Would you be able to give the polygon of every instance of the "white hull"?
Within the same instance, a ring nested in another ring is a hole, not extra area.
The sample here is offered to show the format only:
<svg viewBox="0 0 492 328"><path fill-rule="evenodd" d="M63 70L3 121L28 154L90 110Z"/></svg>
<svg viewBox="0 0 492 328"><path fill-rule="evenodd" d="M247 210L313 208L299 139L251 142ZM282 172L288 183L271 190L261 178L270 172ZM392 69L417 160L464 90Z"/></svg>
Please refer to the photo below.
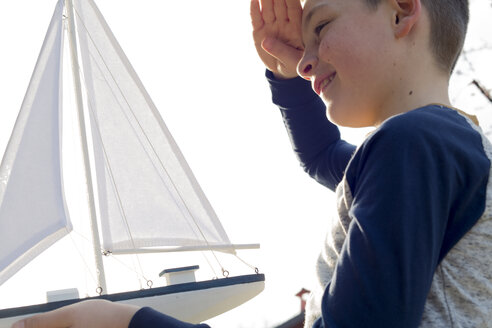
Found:
<svg viewBox="0 0 492 328"><path fill-rule="evenodd" d="M135 305L143 307L148 306L186 322L197 323L202 322L230 310L244 303L259 294L264 288L264 274L252 275L219 279L194 283L188 283L166 287L150 289L141 291L107 295L102 297L116 302ZM0 328L10 328L13 323L23 318L38 313L47 311L82 300L71 300L11 309L0 310Z"/></svg>

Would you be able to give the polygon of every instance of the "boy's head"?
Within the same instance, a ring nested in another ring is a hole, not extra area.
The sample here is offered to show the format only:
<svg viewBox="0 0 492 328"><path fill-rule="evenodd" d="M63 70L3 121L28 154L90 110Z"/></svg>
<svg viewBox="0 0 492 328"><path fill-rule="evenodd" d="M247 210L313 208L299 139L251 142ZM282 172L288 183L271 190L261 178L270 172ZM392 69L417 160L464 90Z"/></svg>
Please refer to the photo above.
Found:
<svg viewBox="0 0 492 328"><path fill-rule="evenodd" d="M432 103L438 102L449 105L449 99L447 91L449 76L463 45L468 19L467 0L303 0L302 36L304 45L304 54L298 66L298 74L312 81L314 90L322 97L326 104L330 118L339 125L355 127L377 125L390 116Z"/></svg>

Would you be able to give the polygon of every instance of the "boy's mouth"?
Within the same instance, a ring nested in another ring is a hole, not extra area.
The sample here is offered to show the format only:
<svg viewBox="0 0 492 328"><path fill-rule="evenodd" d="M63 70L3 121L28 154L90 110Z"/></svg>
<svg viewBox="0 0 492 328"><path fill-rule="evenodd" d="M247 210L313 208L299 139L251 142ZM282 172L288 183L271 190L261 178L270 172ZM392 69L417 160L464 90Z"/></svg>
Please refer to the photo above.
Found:
<svg viewBox="0 0 492 328"><path fill-rule="evenodd" d="M336 76L336 72L334 72L328 75L323 78L314 80L314 91L319 95L321 95L321 93L333 80Z"/></svg>

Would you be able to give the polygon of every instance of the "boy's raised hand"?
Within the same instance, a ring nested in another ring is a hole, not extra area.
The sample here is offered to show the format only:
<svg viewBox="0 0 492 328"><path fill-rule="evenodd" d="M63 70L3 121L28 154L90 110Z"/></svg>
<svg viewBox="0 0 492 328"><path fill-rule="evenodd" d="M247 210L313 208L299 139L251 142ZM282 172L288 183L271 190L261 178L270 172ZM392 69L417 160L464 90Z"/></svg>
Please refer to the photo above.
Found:
<svg viewBox="0 0 492 328"><path fill-rule="evenodd" d="M287 79L292 78L297 76L297 65L302 56L303 48L301 33L302 8L299 0L251 0L251 16L253 28L253 37L258 54L268 69L272 71L277 78Z"/></svg>

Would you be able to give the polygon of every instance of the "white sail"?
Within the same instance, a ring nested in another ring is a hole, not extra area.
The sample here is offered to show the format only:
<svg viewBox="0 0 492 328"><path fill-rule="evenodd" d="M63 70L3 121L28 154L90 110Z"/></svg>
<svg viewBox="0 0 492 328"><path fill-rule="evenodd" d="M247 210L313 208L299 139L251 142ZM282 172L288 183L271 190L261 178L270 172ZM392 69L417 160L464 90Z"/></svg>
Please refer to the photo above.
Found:
<svg viewBox="0 0 492 328"><path fill-rule="evenodd" d="M208 249L212 246L225 245L224 251L235 252L221 224L197 182L153 103L96 6L92 0L74 2L77 31L83 69L83 79L87 93L87 104L91 125L97 179L100 221L103 238L103 246L105 250L113 251L162 246L167 247L189 247L193 249Z"/></svg>
<svg viewBox="0 0 492 328"><path fill-rule="evenodd" d="M32 259L70 231L71 224L67 214L63 192L61 165L60 112L62 99L61 92L63 22L62 18L63 2L59 1L57 5L18 117L0 168L0 285Z"/></svg>

